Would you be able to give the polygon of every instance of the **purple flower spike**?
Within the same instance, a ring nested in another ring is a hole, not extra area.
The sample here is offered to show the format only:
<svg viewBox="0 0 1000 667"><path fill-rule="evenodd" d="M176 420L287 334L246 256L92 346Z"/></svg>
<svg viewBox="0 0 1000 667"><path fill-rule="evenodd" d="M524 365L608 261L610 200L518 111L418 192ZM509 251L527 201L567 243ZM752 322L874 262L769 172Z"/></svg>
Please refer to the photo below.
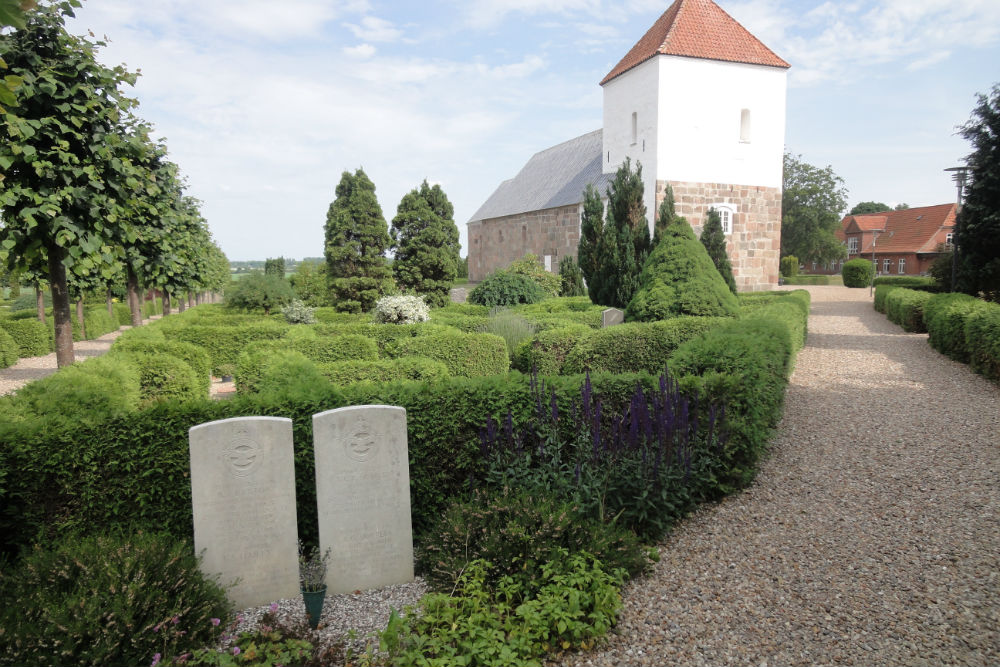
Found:
<svg viewBox="0 0 1000 667"><path fill-rule="evenodd" d="M235 646L232 650L233 655L239 655L241 651L240 647L239 646Z"/></svg>
<svg viewBox="0 0 1000 667"><path fill-rule="evenodd" d="M160 661L162 656L160 652L154 654L150 667L156 667Z"/></svg>

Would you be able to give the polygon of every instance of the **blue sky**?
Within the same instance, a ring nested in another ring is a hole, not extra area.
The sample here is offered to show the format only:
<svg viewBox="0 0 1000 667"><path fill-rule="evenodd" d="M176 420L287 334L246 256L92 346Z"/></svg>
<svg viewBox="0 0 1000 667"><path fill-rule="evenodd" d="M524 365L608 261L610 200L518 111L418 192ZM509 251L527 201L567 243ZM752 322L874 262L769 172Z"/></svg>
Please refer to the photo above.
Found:
<svg viewBox="0 0 1000 667"><path fill-rule="evenodd" d="M503 179L512 178L533 153L600 127L602 96L598 83L669 5L669 0L281 0L88 0L68 26L75 34L89 31L112 40L99 56L107 64L124 63L143 72L133 93L140 101L139 115L153 124L189 181L189 193L201 199L212 233L231 260L322 256L324 219L342 171L363 167L374 182L385 217L390 222L403 195L425 179L441 185L452 201L464 246L467 220ZM978 93L1000 80L1000 3L996 0L717 0L718 4L790 64L785 147L813 165L829 165L845 180L851 204L864 200L929 205L953 201L956 190L942 169L959 164L970 148L954 129L968 119Z"/></svg>

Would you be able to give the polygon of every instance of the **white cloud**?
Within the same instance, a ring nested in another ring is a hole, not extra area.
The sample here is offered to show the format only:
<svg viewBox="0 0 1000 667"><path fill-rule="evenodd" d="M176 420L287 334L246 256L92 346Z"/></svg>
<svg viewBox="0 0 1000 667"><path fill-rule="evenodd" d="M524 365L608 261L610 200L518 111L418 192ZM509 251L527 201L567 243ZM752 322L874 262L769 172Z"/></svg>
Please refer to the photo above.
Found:
<svg viewBox="0 0 1000 667"><path fill-rule="evenodd" d="M345 47L341 50L348 56L354 58L364 59L372 57L377 51L376 47L375 47L370 44L364 43L353 47Z"/></svg>
<svg viewBox="0 0 1000 667"><path fill-rule="evenodd" d="M388 42L398 40L404 33L395 27L393 23L383 19L372 16L366 16L361 19L361 25L348 23L344 25L358 38L366 41L377 42Z"/></svg>

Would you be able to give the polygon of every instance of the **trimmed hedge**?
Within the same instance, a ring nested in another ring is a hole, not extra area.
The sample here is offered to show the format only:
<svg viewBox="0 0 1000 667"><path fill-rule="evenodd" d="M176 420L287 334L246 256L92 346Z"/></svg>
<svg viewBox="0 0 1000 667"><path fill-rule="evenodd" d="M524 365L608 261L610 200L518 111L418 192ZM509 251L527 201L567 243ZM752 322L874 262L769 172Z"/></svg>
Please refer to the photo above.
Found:
<svg viewBox="0 0 1000 667"><path fill-rule="evenodd" d="M881 285L891 285L912 288L930 288L930 291L940 290L934 278L930 277L916 276L879 276L874 279L874 285L877 287Z"/></svg>
<svg viewBox="0 0 1000 667"><path fill-rule="evenodd" d="M986 302L963 293L945 293L932 296L924 306L924 320L929 336L929 343L935 349L955 360L967 363L970 361L972 350L966 335L966 323L973 314L986 307Z"/></svg>
<svg viewBox="0 0 1000 667"><path fill-rule="evenodd" d="M113 310L119 326L131 326L131 312L128 305L125 303L115 303L113 306Z"/></svg>
<svg viewBox="0 0 1000 667"><path fill-rule="evenodd" d="M563 369L567 356L574 347L592 333L593 329L581 324L572 325L544 330L535 335L533 339L523 342L514 353L513 367L525 373L530 373L535 368L540 375L556 375L563 374Z"/></svg>
<svg viewBox="0 0 1000 667"><path fill-rule="evenodd" d="M18 357L29 357L45 355L54 350L53 334L49 327L34 318L27 319L0 319L0 330L6 331L13 339L18 349Z"/></svg>
<svg viewBox="0 0 1000 667"><path fill-rule="evenodd" d="M244 324L239 326L195 325L160 327L168 340L176 340L194 344L202 348L208 353L212 366L212 372L217 373L221 365L235 365L242 350L252 342L263 340L278 340L288 332L289 325L271 321L265 321L254 324ZM180 314L166 319L181 318Z"/></svg>
<svg viewBox="0 0 1000 667"><path fill-rule="evenodd" d="M969 350L970 362L973 369L996 382L1000 382L1000 304L987 303L984 308L973 311L967 319L965 326L965 336Z"/></svg>
<svg viewBox="0 0 1000 667"><path fill-rule="evenodd" d="M489 334L442 333L399 340L392 353L394 357L413 356L425 357L443 362L452 376L477 377L503 374L509 370L510 364L506 343L500 336Z"/></svg>
<svg viewBox="0 0 1000 667"><path fill-rule="evenodd" d="M12 336L5 330L0 327L0 368L6 368L16 363L19 358L19 347Z"/></svg>
<svg viewBox="0 0 1000 667"><path fill-rule="evenodd" d="M275 355L282 352L296 352L316 364L326 364L339 361L358 360L372 361L379 358L378 347L374 341L363 336L350 334L341 336L332 336L318 337L309 329L310 335L294 334L283 339L257 341L247 346L237 359L235 377L237 390L242 392L258 390L258 386L263 375L275 359Z"/></svg>
<svg viewBox="0 0 1000 667"><path fill-rule="evenodd" d="M140 385L140 394L139 407L144 408L155 402L171 400L185 401L205 397L208 392L204 381L200 379L192 367L180 358L169 354L144 352L123 348L113 354L114 357L121 359L133 366L138 374Z"/></svg>
<svg viewBox="0 0 1000 667"><path fill-rule="evenodd" d="M901 326L905 331L922 333L927 331L923 316L924 306L931 297L931 293L899 287L886 293L884 300L885 311L889 320Z"/></svg>
<svg viewBox="0 0 1000 667"><path fill-rule="evenodd" d="M841 276L821 275L808 275L800 274L795 276L783 277L782 282L786 285L837 285L842 284Z"/></svg>
<svg viewBox="0 0 1000 667"><path fill-rule="evenodd" d="M847 261L842 268L842 278L844 286L855 288L868 287L872 282L875 272L874 266L871 261L860 258L856 258Z"/></svg>
<svg viewBox="0 0 1000 667"><path fill-rule="evenodd" d="M667 320L647 323L633 322L605 328L591 332L567 353L562 369L565 374L582 373L586 371L620 373L644 371L655 375L662 372L670 355L683 343L731 319L723 317L680 316Z"/></svg>
<svg viewBox="0 0 1000 667"><path fill-rule="evenodd" d="M423 357L410 356L393 359L370 361L343 361L319 365L318 370L332 383L339 386L348 386L359 382L382 383L405 380L426 381L435 381L448 378L450 374L447 367L443 362Z"/></svg>
<svg viewBox="0 0 1000 667"><path fill-rule="evenodd" d="M198 390L200 396L208 396L211 379L210 375L211 365L207 352L203 349L195 345L179 341L167 341L163 339L161 332L155 332L161 335L159 340L141 336L120 337L116 340L111 349L111 353L136 353L144 355L168 355L182 360L194 371Z"/></svg>

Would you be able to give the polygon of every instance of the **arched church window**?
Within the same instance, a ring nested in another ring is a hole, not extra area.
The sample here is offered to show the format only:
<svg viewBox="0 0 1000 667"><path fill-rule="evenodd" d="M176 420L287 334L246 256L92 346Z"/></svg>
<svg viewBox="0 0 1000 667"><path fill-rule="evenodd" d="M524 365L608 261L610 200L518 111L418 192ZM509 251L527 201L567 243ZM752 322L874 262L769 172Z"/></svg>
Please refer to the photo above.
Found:
<svg viewBox="0 0 1000 667"><path fill-rule="evenodd" d="M719 213L722 225L722 228L725 235L730 235L733 230L733 225L735 214L735 206L730 203L716 203L709 206L714 209Z"/></svg>

